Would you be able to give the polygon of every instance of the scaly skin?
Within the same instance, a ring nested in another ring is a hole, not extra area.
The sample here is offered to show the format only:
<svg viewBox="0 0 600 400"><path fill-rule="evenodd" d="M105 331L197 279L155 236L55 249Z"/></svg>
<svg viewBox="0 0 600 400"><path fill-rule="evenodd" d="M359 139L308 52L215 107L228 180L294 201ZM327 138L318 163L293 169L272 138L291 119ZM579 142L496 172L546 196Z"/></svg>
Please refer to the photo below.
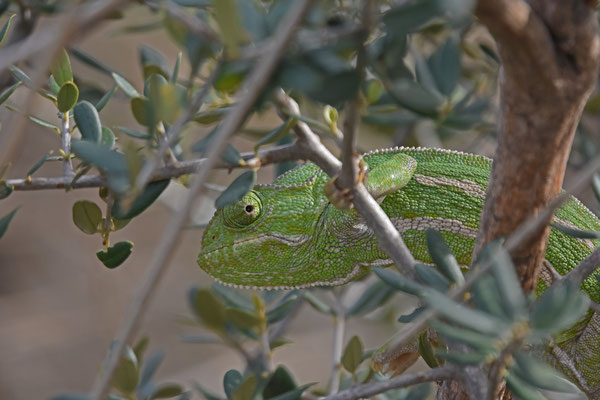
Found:
<svg viewBox="0 0 600 400"><path fill-rule="evenodd" d="M354 210L340 210L331 205L322 190L330 178L313 164L307 163L281 176L269 185L258 185L239 202L218 210L205 231L198 260L199 266L219 281L232 286L271 289L284 289L343 284L368 272L370 266L391 264L386 255L379 249L374 235ZM466 267L470 262L492 161L482 156L437 149L399 148L373 152L363 156L371 171L367 177L369 192L380 194L381 206L401 233L406 244L416 259L431 264L426 244L425 229L432 228L439 230L455 254L460 264ZM591 312L588 317L565 335L559 343L571 356L592 390L600 388L600 345L600 318ZM598 241L575 239L552 228L545 259L562 275L572 269L598 245ZM572 198L555 212L554 222L586 230L600 230L600 220L576 199ZM387 182L384 178L390 170L389 161L399 153L410 156L417 162L416 167L404 158L395 163L397 172L411 178L407 183ZM590 277L581 286L595 302L600 302L600 286L594 277ZM539 284L540 292L547 287L549 273L545 270ZM400 189L387 194L386 186ZM373 190L369 185L379 186Z"/></svg>

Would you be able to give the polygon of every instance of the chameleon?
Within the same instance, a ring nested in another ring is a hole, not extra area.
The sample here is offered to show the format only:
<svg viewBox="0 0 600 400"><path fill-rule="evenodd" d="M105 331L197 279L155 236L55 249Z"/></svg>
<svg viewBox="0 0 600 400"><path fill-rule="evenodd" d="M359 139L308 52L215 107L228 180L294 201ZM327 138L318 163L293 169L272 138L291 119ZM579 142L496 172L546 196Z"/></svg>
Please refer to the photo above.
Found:
<svg viewBox="0 0 600 400"><path fill-rule="evenodd" d="M355 210L336 208L324 190L331 178L310 161L281 175L272 184L256 184L241 200L217 210L205 230L198 259L199 266L221 284L254 289L292 289L341 285L366 275L372 266L389 266L392 262L378 246L375 236ZM404 241L416 260L432 264L427 248L425 232L429 227L438 230L454 253L460 266L465 269L470 265L481 212L485 198L492 160L483 156L443 149L396 147L363 154L363 161L368 167L366 186L401 234ZM600 315L591 311L569 337L559 344L572 358L586 382L588 393L600 390ZM600 241L588 239L576 239L551 227L545 258L561 275L565 274L593 251ZM554 223L577 229L600 231L600 220L576 198L572 197L553 214ZM592 276L583 282L582 288L594 302L600 302L600 283ZM549 270L543 269L537 291L542 291L553 281Z"/></svg>

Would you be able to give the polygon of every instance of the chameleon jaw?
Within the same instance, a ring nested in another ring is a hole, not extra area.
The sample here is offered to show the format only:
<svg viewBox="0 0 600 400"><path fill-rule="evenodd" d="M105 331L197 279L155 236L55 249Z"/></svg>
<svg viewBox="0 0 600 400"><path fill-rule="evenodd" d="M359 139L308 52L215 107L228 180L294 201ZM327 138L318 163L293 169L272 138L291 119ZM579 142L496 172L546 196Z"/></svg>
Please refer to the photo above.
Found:
<svg viewBox="0 0 600 400"><path fill-rule="evenodd" d="M337 280L329 282L325 281L313 282L304 284L296 285L259 286L247 285L225 282L218 278L211 275L216 282L222 285L235 288L241 289L258 290L262 291L271 290L291 290L304 289L321 286L337 286L345 284L357 277L361 270L361 264L356 264L348 275Z"/></svg>

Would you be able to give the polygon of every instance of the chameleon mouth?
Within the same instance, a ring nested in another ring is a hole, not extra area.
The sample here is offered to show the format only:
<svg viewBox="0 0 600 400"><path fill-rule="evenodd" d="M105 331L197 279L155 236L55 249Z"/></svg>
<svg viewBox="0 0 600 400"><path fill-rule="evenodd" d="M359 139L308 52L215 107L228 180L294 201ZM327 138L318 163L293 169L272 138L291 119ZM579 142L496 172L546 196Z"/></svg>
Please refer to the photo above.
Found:
<svg viewBox="0 0 600 400"><path fill-rule="evenodd" d="M304 289L322 286L339 286L347 283L355 278L360 274L362 265L360 264L356 264L350 273L346 276L333 281L322 281L298 284L296 285L286 285L286 284L270 286L266 285L249 285L227 282L224 281L214 276L209 272L207 271L216 282L222 285L239 289L257 290L261 291L272 290L291 290Z"/></svg>

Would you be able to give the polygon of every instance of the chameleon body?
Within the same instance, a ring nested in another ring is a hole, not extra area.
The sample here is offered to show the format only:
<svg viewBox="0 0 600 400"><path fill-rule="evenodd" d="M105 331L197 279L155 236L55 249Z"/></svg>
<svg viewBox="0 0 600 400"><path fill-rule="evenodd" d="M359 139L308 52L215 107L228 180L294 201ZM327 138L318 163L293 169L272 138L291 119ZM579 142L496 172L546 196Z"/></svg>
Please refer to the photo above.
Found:
<svg viewBox="0 0 600 400"><path fill-rule="evenodd" d="M272 184L256 186L238 202L217 210L204 233L198 261L201 268L222 283L238 287L269 289L284 289L343 284L367 273L370 267L391 265L388 257L379 248L375 237L355 210L340 210L332 205L323 190L330 178L312 163L307 163L278 177ZM415 258L423 263L432 263L426 246L425 229L430 228L439 230L463 267L470 264L492 161L482 156L440 149L396 148L368 153L362 158L368 166L367 186L400 233ZM569 354L582 374L588 392L600 389L600 317L591 311L587 317L570 330L558 344ZM598 246L598 241L572 238L552 228L545 259L563 276ZM552 222L585 230L600 230L600 220L576 199L572 197L556 211ZM584 281L582 288L596 302L600 302L600 284L593 276ZM545 290L551 278L549 271L544 270L538 286L539 291Z"/></svg>

